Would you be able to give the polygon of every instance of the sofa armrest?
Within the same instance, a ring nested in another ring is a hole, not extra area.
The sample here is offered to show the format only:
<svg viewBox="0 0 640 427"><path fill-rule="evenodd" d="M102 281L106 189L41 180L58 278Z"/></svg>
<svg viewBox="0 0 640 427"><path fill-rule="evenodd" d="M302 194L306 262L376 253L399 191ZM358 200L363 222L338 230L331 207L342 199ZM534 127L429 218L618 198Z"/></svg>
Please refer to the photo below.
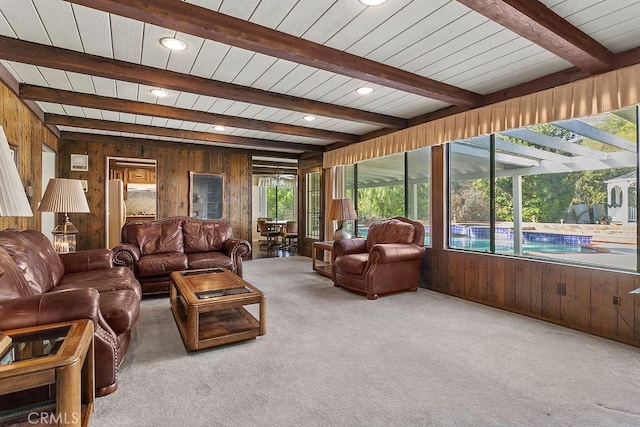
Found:
<svg viewBox="0 0 640 427"><path fill-rule="evenodd" d="M426 251L424 247L412 244L376 244L371 249L369 258L369 262L381 264L422 260L422 258Z"/></svg>
<svg viewBox="0 0 640 427"><path fill-rule="evenodd" d="M124 266L128 267L135 272L135 266L137 262L141 256L140 249L134 245L126 243L124 243L117 246L112 249L113 255L113 264L117 266Z"/></svg>
<svg viewBox="0 0 640 427"><path fill-rule="evenodd" d="M351 239L342 239L334 241L333 250L333 260L334 262L336 257L349 254L364 253L366 252L366 239L358 238Z"/></svg>
<svg viewBox="0 0 640 427"><path fill-rule="evenodd" d="M228 238L223 244L223 252L231 258L241 257L242 258L246 258L251 252L251 246L248 241L238 238Z"/></svg>
<svg viewBox="0 0 640 427"><path fill-rule="evenodd" d="M99 302L101 297L97 290L88 287L48 293L27 297L2 301L0 303L0 330L13 329L74 320L85 319L92 320L96 326L100 327L115 337L115 334L101 315Z"/></svg>
<svg viewBox="0 0 640 427"><path fill-rule="evenodd" d="M61 259L65 267L65 274L68 274L93 270L111 268L113 265L113 260L112 251L108 249L95 249L91 250L86 250L75 252L60 254Z"/></svg>

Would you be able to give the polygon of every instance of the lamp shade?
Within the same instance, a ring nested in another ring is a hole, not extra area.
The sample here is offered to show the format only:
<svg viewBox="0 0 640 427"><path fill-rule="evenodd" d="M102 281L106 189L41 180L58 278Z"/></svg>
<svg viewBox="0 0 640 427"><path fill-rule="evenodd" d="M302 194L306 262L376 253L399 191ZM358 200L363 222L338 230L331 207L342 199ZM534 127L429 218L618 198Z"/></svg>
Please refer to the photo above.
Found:
<svg viewBox="0 0 640 427"><path fill-rule="evenodd" d="M333 220L343 221L348 220L353 220L357 219L357 215L352 202L351 199L345 198L339 199L333 199L329 210L328 219Z"/></svg>
<svg viewBox="0 0 640 427"><path fill-rule="evenodd" d="M90 212L86 197L80 180L57 178L50 179L38 210L46 212L73 213L86 213Z"/></svg>
<svg viewBox="0 0 640 427"><path fill-rule="evenodd" d="M0 125L0 216L11 216L32 217L33 213L26 195L16 166L3 129Z"/></svg>

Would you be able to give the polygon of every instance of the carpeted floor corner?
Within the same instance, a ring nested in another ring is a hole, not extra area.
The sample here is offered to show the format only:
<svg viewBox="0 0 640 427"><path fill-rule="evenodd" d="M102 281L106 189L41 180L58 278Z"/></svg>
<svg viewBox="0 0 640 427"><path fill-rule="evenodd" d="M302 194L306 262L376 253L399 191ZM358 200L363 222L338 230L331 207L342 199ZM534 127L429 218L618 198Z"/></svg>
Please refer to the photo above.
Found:
<svg viewBox="0 0 640 427"><path fill-rule="evenodd" d="M145 299L127 357L119 372L119 389L111 395L97 399L91 425L100 426L480 426L493 425L582 426L640 426L640 349L426 290L383 297L375 302L333 286L331 280L312 271L309 257L255 259L244 264L245 279L267 294L267 334L257 339L196 352L186 352L170 311L168 298Z"/></svg>

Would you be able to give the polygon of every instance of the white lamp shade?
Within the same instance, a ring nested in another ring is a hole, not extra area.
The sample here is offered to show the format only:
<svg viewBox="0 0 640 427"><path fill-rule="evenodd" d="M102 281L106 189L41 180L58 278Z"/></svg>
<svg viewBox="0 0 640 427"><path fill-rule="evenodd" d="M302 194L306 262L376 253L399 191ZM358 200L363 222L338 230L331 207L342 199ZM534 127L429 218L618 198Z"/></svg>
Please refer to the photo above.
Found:
<svg viewBox="0 0 640 427"><path fill-rule="evenodd" d="M56 178L50 179L38 210L46 212L73 213L86 213L90 212L82 184L79 180Z"/></svg>
<svg viewBox="0 0 640 427"><path fill-rule="evenodd" d="M33 213L28 200L12 155L5 135L2 126L0 126L0 216L9 216L32 217Z"/></svg>

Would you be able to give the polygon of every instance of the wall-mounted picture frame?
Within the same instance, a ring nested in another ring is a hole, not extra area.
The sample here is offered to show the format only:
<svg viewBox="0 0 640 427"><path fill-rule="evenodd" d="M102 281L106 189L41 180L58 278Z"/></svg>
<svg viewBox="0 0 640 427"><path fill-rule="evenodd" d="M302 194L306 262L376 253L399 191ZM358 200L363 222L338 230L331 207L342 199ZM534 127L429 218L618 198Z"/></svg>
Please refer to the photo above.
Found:
<svg viewBox="0 0 640 427"><path fill-rule="evenodd" d="M18 148L16 145L9 143L9 146L10 152L15 164L18 165Z"/></svg>
<svg viewBox="0 0 640 427"><path fill-rule="evenodd" d="M88 171L88 155L78 154L71 154L70 171Z"/></svg>
<svg viewBox="0 0 640 427"><path fill-rule="evenodd" d="M200 173L189 171L190 178L189 183L189 216L204 219L222 219L224 216L224 174Z"/></svg>

